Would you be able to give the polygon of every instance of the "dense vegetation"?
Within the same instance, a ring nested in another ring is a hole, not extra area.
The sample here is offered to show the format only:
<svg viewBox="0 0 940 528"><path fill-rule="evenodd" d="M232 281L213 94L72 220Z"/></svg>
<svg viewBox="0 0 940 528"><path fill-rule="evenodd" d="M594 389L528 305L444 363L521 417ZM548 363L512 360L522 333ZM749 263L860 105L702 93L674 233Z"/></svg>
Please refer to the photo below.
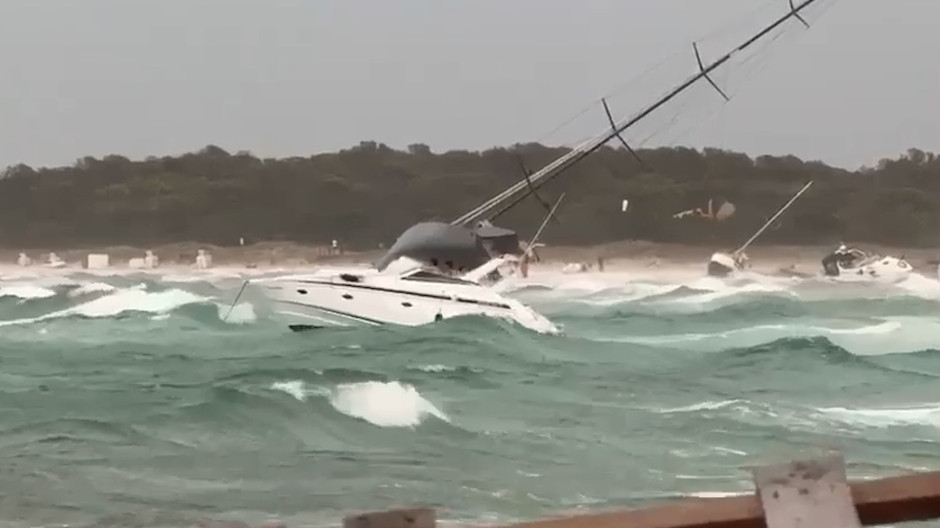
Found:
<svg viewBox="0 0 940 528"><path fill-rule="evenodd" d="M532 143L477 152L455 151L436 154L420 143L400 152L373 142L363 142L355 148L303 158L261 159L243 152L232 155L215 146L180 156L132 161L116 154L100 159L85 157L70 167L34 169L24 165L11 166L0 175L0 245L19 247L69 247L112 244L155 244L191 240L222 245L269 240L291 240L304 243L326 243L335 237L351 248L371 248L391 242L409 224L426 219L450 220L522 177L520 162L533 171L566 151ZM817 182L760 241L782 243L872 242L927 247L940 243L940 156L913 149L896 159L884 160L877 166L852 172L792 157L757 156L712 149L665 148L640 151L645 167L624 150L604 147L540 191L549 203L563 190L569 191L556 224L550 225L543 240L556 244L595 243L627 239L731 245L741 242L810 178ZM531 197L497 221L527 237L537 228L546 211ZM723 223L692 218L672 219L673 212L706 205L709 198L731 200L738 213ZM621 199L630 199L630 210L621 213Z"/></svg>

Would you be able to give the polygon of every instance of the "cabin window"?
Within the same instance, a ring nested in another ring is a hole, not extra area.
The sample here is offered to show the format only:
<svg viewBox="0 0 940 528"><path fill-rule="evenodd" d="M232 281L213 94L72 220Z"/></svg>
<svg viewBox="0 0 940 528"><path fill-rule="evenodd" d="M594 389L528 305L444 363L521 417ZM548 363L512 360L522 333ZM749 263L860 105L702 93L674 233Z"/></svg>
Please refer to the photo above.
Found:
<svg viewBox="0 0 940 528"><path fill-rule="evenodd" d="M402 302L402 306L407 307L411 307L413 306L411 302L410 302L404 301L406 302Z"/></svg>
<svg viewBox="0 0 940 528"><path fill-rule="evenodd" d="M296 291L300 294L304 295L308 293L307 290L303 289L299 289Z"/></svg>
<svg viewBox="0 0 940 528"><path fill-rule="evenodd" d="M350 294L347 293L342 295L343 298L349 300L353 299L353 296Z"/></svg>
<svg viewBox="0 0 940 528"><path fill-rule="evenodd" d="M361 278L359 276L347 273L342 273L340 276L341 279L348 282L360 282Z"/></svg>

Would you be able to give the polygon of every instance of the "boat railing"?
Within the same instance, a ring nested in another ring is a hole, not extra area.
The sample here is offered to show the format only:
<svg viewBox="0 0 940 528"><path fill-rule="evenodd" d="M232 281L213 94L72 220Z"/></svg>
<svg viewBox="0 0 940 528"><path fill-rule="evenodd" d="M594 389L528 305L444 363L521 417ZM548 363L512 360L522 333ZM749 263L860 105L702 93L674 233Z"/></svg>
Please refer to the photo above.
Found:
<svg viewBox="0 0 940 528"><path fill-rule="evenodd" d="M752 468L754 492L735 496L715 498L688 498L636 510L594 513L524 522L506 525L501 528L796 528L847 528L940 519L940 471L926 472L851 482L847 481L844 458L839 452L818 458ZM431 508L415 508L368 513L348 516L343 521L343 528L437 528L436 511Z"/></svg>

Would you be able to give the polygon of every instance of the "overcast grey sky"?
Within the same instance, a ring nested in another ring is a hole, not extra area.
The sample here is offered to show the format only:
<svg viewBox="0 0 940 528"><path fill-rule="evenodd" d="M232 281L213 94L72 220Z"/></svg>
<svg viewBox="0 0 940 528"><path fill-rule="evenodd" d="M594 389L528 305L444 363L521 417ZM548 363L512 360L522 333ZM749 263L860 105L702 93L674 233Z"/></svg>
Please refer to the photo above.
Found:
<svg viewBox="0 0 940 528"><path fill-rule="evenodd" d="M690 42L756 10L765 0L0 0L0 166L23 162L36 166L70 164L83 155L121 154L132 158L181 153L214 143L232 152L245 148L260 156L304 155L343 148L371 138L400 149L413 142L425 142L437 151L455 148L478 149L539 139L585 106L638 75L651 64L681 51L682 67L671 78L677 81L694 70ZM722 111L680 142L743 150L753 155L790 153L851 168L915 147L940 151L940 0L838 0L798 41L788 42ZM605 124L600 114L548 142L573 141L596 133ZM665 82L624 109L634 110L672 83ZM770 19L764 14L743 19L751 32ZM726 48L702 48L708 61ZM777 14L786 8L786 0L774 0Z"/></svg>

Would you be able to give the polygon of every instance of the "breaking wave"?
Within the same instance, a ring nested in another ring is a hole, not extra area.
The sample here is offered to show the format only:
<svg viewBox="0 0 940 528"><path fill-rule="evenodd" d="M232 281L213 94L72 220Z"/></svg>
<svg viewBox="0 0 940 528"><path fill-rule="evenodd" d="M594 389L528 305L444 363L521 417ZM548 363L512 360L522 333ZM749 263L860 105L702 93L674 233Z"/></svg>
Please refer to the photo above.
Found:
<svg viewBox="0 0 940 528"><path fill-rule="evenodd" d="M258 512L309 521L304 512L342 512L413 503L415 495L448 506L450 518L482 521L491 513L503 519L549 514L568 509L617 507L655 498L738 494L751 488L745 466L835 444L851 454L856 478L928 466L940 445L940 299L927 284L876 288L757 277L744 281L639 279L615 274L552 278L506 288L508 292L565 327L564 336L538 335L504 321L477 317L449 320L422 328L378 327L291 333L274 320L262 300L247 294L233 307L242 277L222 273L185 276L79 274L55 277L4 277L0 287L0 415L0 455L30 457L0 479L22 509L40 494L62 505L92 500L87 483L93 481L95 498L114 510L128 503L191 517L172 525L192 525L192 517L208 509ZM75 511L52 505L45 514L48 524L74 521Z"/></svg>

